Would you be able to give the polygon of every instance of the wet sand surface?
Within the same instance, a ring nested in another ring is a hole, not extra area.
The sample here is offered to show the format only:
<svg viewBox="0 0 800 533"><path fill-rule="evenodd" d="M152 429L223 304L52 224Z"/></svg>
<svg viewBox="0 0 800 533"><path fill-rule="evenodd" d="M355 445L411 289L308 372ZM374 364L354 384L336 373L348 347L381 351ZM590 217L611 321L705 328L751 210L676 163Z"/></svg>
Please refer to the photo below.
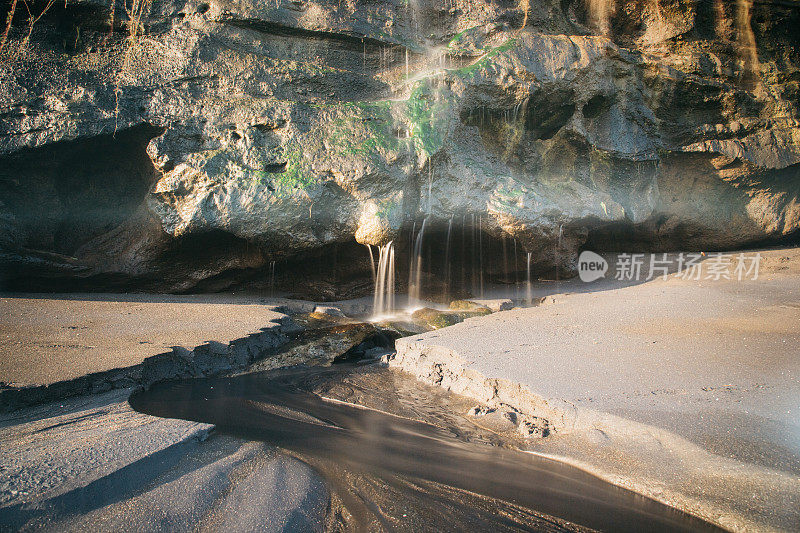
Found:
<svg viewBox="0 0 800 533"><path fill-rule="evenodd" d="M513 450L521 440L471 423L463 414L469 401L420 384L408 376L377 366L359 368L344 364L326 368L298 368L268 373L247 374L231 378L204 379L162 384L130 397L134 409L159 416L176 417L214 423L219 431L275 444L318 466L337 491L350 526L358 530L401 527L405 530L465 530L473 528L500 530L572 530L586 528L620 531L692 531L715 530L710 525L558 462ZM392 486L393 502L377 494ZM359 477L354 486L346 480Z"/></svg>
<svg viewBox="0 0 800 533"><path fill-rule="evenodd" d="M491 387L506 386L504 400L552 416L560 427L556 437L531 443L531 449L571 460L620 483L733 527L800 529L800 268L798 249L765 251L760 278L756 281L683 280L676 277L608 290L594 290L577 280L560 284L560 293L550 297L539 307L507 311L467 321L451 327L399 340L396 364L426 380L480 398L492 398Z"/></svg>
<svg viewBox="0 0 800 533"><path fill-rule="evenodd" d="M164 383L131 398L135 411L124 400L129 391L117 391L19 411L0 418L0 463L3 467L0 495L0 526L16 529L119 531L168 530L262 530L266 531L379 530L428 531L588 531L590 527L621 531L697 531L714 529L710 525L560 463L514 450L525 443L510 427L486 427L462 413L475 402L418 382L410 376L378 365L299 368L221 378L206 378ZM217 424L212 432L207 424L164 417L182 417Z"/></svg>
<svg viewBox="0 0 800 533"><path fill-rule="evenodd" d="M209 529L245 531L316 530L324 523L329 497L324 481L311 467L263 443L211 434L212 425L159 418L132 411L126 399L130 391L116 391L20 411L0 419L0 530L145 531L167 530L190 531L201 525Z"/></svg>
<svg viewBox="0 0 800 533"><path fill-rule="evenodd" d="M119 294L5 294L0 296L0 382L17 386L50 384L108 370L136 365L148 357L172 351L172 347L181 347L189 350L207 342L227 343L272 326L285 315L276 311L274 301L251 296L221 295L185 296L134 294L129 295Z"/></svg>

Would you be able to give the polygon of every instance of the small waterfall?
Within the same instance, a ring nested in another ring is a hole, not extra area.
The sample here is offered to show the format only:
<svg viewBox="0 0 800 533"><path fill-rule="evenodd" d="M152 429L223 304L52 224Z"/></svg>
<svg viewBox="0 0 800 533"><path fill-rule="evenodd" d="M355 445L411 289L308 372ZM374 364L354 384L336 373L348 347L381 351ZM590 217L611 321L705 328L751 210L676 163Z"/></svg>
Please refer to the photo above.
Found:
<svg viewBox="0 0 800 533"><path fill-rule="evenodd" d="M473 295L483 297L484 293L483 254L482 223L482 216L478 214L477 221L475 215L471 213L470 217L471 229L470 233L471 239L470 247L471 253L470 261L471 269L471 283Z"/></svg>
<svg viewBox="0 0 800 533"><path fill-rule="evenodd" d="M478 219L479 225L478 229L479 251L479 269L480 291L480 297L483 298L484 296L484 278L483 265L482 226L482 217L480 214Z"/></svg>
<svg viewBox="0 0 800 533"><path fill-rule="evenodd" d="M415 270L414 253L413 255L415 239L417 234L416 229L416 221L414 221L412 227L411 231L409 235L409 273L408 277L409 283L408 288L410 297L411 286L414 275Z"/></svg>
<svg viewBox="0 0 800 533"><path fill-rule="evenodd" d="M364 245L367 247L369 254L371 262L371 272L373 283L375 283L377 277L375 261L372 246L369 244Z"/></svg>
<svg viewBox="0 0 800 533"><path fill-rule="evenodd" d="M411 264L409 282L409 306L421 302L421 283L422 261L422 254L423 242L425 230L429 220L427 216L423 221L421 228L415 239L413 254L411 258Z"/></svg>
<svg viewBox="0 0 800 533"><path fill-rule="evenodd" d="M395 255L393 241L391 241L379 248L379 260L376 275L375 288L373 304L373 316L378 317L393 313L394 307L395 281Z"/></svg>
<svg viewBox="0 0 800 533"><path fill-rule="evenodd" d="M528 304L532 304L532 296L531 273L531 263L532 253L527 251L527 257L526 280L526 300Z"/></svg>
<svg viewBox="0 0 800 533"><path fill-rule="evenodd" d="M477 245L477 228L474 213L471 216L471 255L470 259L471 267L471 276L472 294L478 294L479 287L478 274Z"/></svg>
<svg viewBox="0 0 800 533"><path fill-rule="evenodd" d="M759 63L756 39L752 26L752 12L753 0L735 0L733 16L732 21L726 9L725 0L714 0L714 9L716 21L716 31L718 36L723 39L729 39L729 23L732 22L735 31L734 37L736 49L741 61L745 74L759 75Z"/></svg>
<svg viewBox="0 0 800 533"><path fill-rule="evenodd" d="M467 266L466 245L467 241L466 234L466 215L462 215L461 220L461 262L461 268L460 272L461 276L460 285L463 290L467 285Z"/></svg>

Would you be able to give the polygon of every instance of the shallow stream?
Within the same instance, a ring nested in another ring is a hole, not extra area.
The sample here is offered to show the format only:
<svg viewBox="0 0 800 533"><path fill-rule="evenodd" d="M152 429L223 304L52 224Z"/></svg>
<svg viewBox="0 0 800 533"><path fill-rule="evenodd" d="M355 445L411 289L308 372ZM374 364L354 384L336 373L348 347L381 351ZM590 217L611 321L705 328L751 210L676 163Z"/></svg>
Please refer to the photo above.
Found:
<svg viewBox="0 0 800 533"><path fill-rule="evenodd" d="M160 384L131 396L130 405L138 411L161 417L175 418L215 424L218 432L277 446L316 469L326 480L332 494L325 530L431 530L474 531L478 530L579 531L590 529L613 531L693 531L716 530L713 526L669 507L603 481L576 468L520 450L525 443L512 434L483 427L465 414L473 402L418 382L410 376L377 364L345 362L324 366L304 366L218 378L196 379Z"/></svg>

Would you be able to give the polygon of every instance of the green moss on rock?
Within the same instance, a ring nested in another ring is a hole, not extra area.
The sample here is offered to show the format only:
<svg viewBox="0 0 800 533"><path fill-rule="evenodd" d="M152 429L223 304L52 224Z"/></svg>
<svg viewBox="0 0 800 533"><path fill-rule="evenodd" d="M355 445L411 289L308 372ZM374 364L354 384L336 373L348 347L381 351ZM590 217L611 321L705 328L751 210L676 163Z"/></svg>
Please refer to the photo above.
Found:
<svg viewBox="0 0 800 533"><path fill-rule="evenodd" d="M450 122L454 115L455 99L449 89L434 87L426 79L418 85L412 92L407 102L407 112L411 130L411 136L416 148L429 156L438 151L442 146L448 134Z"/></svg>

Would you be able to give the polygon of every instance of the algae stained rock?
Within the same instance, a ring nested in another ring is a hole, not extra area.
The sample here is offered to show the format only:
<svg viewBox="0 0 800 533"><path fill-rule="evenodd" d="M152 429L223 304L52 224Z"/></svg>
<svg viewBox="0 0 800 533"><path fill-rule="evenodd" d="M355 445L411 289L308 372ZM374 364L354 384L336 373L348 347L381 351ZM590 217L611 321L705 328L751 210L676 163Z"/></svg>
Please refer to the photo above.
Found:
<svg viewBox="0 0 800 533"><path fill-rule="evenodd" d="M133 22L118 4L111 29L108 3L89 0L53 6L28 36L25 24L14 25L0 68L0 254L5 284L22 289L79 279L96 287L119 286L166 290L224 287L224 275L266 269L275 260L298 260L332 246L381 245L403 237L416 220L428 215L431 229L478 216L488 237L512 237L536 257L536 268L572 268L579 247L655 250L731 248L796 236L800 219L800 41L800 7L790 2L731 3L629 0L615 10L593 12L583 0L536 0L514 4L467 0L443 3L287 1L274 3L155 0L136 40L128 38ZM564 253L548 254L557 239Z"/></svg>

